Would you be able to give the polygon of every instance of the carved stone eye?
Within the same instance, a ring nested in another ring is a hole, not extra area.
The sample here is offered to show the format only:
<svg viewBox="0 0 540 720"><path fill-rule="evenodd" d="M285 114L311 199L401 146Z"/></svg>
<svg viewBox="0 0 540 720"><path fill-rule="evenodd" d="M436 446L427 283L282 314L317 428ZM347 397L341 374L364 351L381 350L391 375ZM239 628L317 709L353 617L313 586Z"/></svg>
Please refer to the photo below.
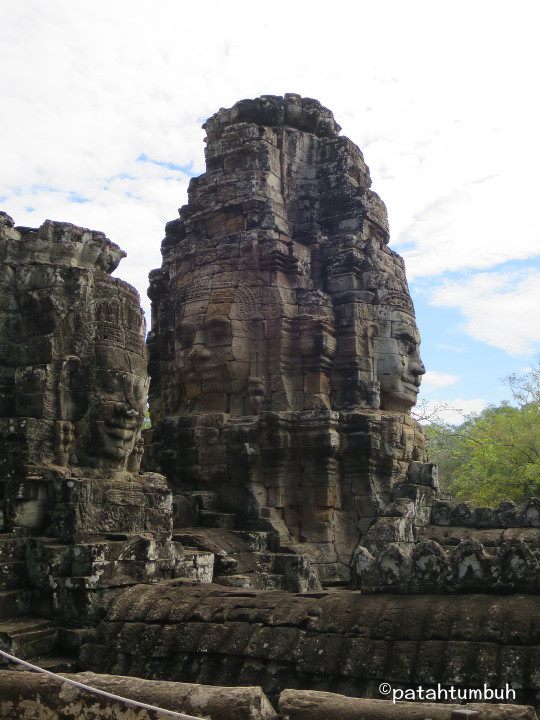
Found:
<svg viewBox="0 0 540 720"><path fill-rule="evenodd" d="M406 355L411 356L416 352L417 348L417 344L414 338L407 334L403 334L398 337L400 345Z"/></svg>
<svg viewBox="0 0 540 720"><path fill-rule="evenodd" d="M206 344L210 346L215 345L224 345L229 344L232 340L231 324L226 318L214 318L207 323L205 335Z"/></svg>
<svg viewBox="0 0 540 720"><path fill-rule="evenodd" d="M108 372L104 372L99 374L97 379L98 385L102 390L108 393L115 393L123 390L123 382L122 377L115 373L110 371Z"/></svg>
<svg viewBox="0 0 540 720"><path fill-rule="evenodd" d="M188 323L184 323L179 325L177 329L177 338L183 349L188 349L192 347L195 337L196 329L194 324Z"/></svg>

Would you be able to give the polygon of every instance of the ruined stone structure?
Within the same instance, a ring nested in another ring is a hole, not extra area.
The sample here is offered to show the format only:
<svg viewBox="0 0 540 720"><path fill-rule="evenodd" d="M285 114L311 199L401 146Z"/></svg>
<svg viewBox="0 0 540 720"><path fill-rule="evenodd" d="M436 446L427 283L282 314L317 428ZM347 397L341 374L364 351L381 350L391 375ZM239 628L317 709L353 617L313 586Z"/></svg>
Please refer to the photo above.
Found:
<svg viewBox="0 0 540 720"><path fill-rule="evenodd" d="M136 290L111 274L125 254L102 233L48 220L37 229L17 227L8 215L0 214L0 501L2 534L0 540L0 617L5 618L0 634L14 651L30 658L61 646L59 630L51 624L86 626L103 612L109 599L123 586L173 577L212 578L213 557L207 553L185 553L181 545L172 541L172 496L164 477L154 473L138 473L143 447L141 435L148 385L144 319ZM66 647L77 647L85 629L64 632Z"/></svg>
<svg viewBox="0 0 540 720"><path fill-rule="evenodd" d="M157 531L170 534L170 519L163 510L171 498L163 477L138 474L142 452L141 425L145 410L148 385L144 319L135 289L111 275L125 253L103 235L64 223L46 222L38 229L14 228L13 220L4 214L0 218L0 277L2 340L0 363L0 434L5 528L22 527L64 539L107 533Z"/></svg>
<svg viewBox="0 0 540 720"><path fill-rule="evenodd" d="M151 385L150 406L154 425L148 464L167 474L177 492L209 490L217 494L222 512L238 514L241 525L275 531L283 543L291 545L314 562L324 583L348 581L351 553L375 515L392 499L395 485L406 480L411 462L426 461L422 431L410 415L424 370L418 351L420 341L401 257L388 248L389 234L386 207L370 187L369 171L358 148L340 133L331 113L314 100L289 95L238 102L232 109L219 111L207 121L206 173L190 182L188 204L180 209L180 219L168 223L162 247L163 266L151 274L152 330L149 341Z"/></svg>
<svg viewBox="0 0 540 720"><path fill-rule="evenodd" d="M56 670L94 671L95 686L131 693L139 699L206 713L217 720L278 717L424 718L422 706L382 703L378 689L384 680L397 688L511 686L522 703L539 704L540 503L533 497L521 508L508 501L493 509L449 502L439 496L436 470L426 457L421 427L410 417L424 369L419 354L419 337L401 258L390 249L385 205L370 189L369 173L358 147L342 136L330 112L315 101L288 95L243 101L207 120L207 173L191 181L188 203L166 229L162 268L151 273L152 329L148 339L152 429L141 439L148 381L143 317L135 289L111 275L124 253L101 233L49 220L37 229L17 227L6 213L0 215L0 649ZM10 671L0 673L0 714L18 718L23 707L40 717L80 718L85 699L59 682L32 681ZM535 718L531 708L478 706L483 717ZM92 705L92 718L110 717L114 710L106 701ZM430 717L451 720L452 707L429 707ZM221 693L183 683L236 686Z"/></svg>

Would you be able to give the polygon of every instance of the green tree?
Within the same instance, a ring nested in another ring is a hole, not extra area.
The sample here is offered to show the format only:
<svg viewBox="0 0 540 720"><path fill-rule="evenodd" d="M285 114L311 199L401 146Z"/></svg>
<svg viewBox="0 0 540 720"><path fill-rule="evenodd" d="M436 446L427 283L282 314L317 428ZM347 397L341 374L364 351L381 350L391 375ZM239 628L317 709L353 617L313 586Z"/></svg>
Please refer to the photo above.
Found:
<svg viewBox="0 0 540 720"><path fill-rule="evenodd" d="M442 488L459 498L471 500L480 504L495 504L506 498L521 502L532 496L540 494L540 359L528 373L510 375L505 381L511 392L514 404L504 403L498 406L490 406L477 416L471 416L461 425L456 427L440 422L433 422L425 427L430 459L439 465Z"/></svg>
<svg viewBox="0 0 540 720"><path fill-rule="evenodd" d="M455 478L456 472L462 462L458 450L458 446L460 441L459 432L459 428L450 424L438 420L437 422L432 422L424 427L429 458L431 462L437 464L439 471L439 481L443 492L452 494L452 483Z"/></svg>
<svg viewBox="0 0 540 720"><path fill-rule="evenodd" d="M506 498L520 502L540 493L540 406L535 403L529 403L521 407L514 407L507 404L486 408L478 417L470 419L456 430L454 443L449 461L452 465L449 489L456 497L472 500L477 503L494 504Z"/></svg>

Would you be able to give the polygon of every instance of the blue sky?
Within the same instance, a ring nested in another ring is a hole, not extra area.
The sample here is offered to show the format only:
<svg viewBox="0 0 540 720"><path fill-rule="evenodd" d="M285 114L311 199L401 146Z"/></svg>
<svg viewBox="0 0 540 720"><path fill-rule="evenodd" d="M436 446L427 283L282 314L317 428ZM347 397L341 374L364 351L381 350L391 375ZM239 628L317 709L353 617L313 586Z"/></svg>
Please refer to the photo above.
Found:
<svg viewBox="0 0 540 720"><path fill-rule="evenodd" d="M22 225L39 225L48 217L102 230L129 253L116 272L137 287L146 306L147 271L159 265L164 225L185 201L188 179L204 170L202 120L222 106L265 93L295 92L317 98L332 110L347 135L361 147L371 171L373 186L388 206L393 247L404 256L423 340L422 350L427 369L422 397L473 412L507 397L499 379L531 366L540 351L538 304L540 272L540 217L537 212L540 110L536 92L539 56L535 2L464 1L401 0L314 2L274 0L271 12L246 0L209 0L204 4L138 0L22 1L0 4L0 82L4 100L1 121L0 207Z"/></svg>

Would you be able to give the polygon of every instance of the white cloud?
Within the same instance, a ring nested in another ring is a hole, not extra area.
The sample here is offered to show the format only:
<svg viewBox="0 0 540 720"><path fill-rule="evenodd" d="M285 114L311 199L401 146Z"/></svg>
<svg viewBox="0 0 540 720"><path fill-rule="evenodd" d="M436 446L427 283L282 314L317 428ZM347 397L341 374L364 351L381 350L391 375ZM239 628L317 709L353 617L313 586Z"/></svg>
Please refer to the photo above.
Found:
<svg viewBox="0 0 540 720"><path fill-rule="evenodd" d="M483 178L458 186L444 196L436 196L416 214L410 225L404 228L398 240L414 243L413 248L403 250L409 277L436 275L447 271L490 268L512 259L530 259L540 255L540 217L531 212L513 212L511 208L531 208L535 206L536 184L515 184L511 178L517 174L526 177L530 169L516 167L512 173Z"/></svg>
<svg viewBox="0 0 540 720"><path fill-rule="evenodd" d="M444 387L447 387L456 384L461 378L458 376L451 374L434 371L427 371L422 378L422 389L425 390L430 391Z"/></svg>
<svg viewBox="0 0 540 720"><path fill-rule="evenodd" d="M531 353L540 341L540 326L538 322L538 289L540 285L540 270L527 270L518 272L502 272L478 273L462 281L446 283L432 294L432 303L436 305L457 308L465 318L463 330L475 339L501 349L513 355Z"/></svg>
<svg viewBox="0 0 540 720"><path fill-rule="evenodd" d="M429 0L354 3L336 0L331 9L321 0L293 3L275 0L270 13L246 0L180 3L175 0L93 0L42 2L38 0L0 3L0 82L4 100L0 121L3 143L0 170L0 205L20 224L37 225L47 218L67 220L104 231L128 252L117 273L136 285L145 299L148 271L160 263L159 248L165 221L173 218L186 199L187 175L136 159L142 154L156 160L204 171L202 119L241 98L270 93L296 92L318 98L333 110L344 130L363 150L375 184L388 207L394 244L402 246L411 278L465 268L487 269L505 260L539 255L540 217L534 212L537 168L540 164L539 105L535 96L537 57L535 7L514 13L487 0L457 0L446 13ZM70 203L71 192L88 199L87 203ZM453 303L448 290L439 297Z"/></svg>

